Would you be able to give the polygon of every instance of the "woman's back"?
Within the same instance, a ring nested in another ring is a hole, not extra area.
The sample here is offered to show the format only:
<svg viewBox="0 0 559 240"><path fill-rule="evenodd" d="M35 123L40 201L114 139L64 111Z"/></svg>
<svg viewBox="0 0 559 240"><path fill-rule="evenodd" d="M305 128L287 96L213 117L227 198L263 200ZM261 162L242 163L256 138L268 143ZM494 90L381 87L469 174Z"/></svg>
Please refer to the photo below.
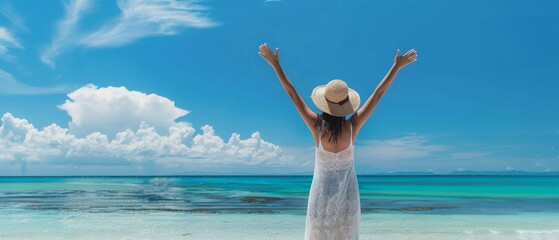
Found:
<svg viewBox="0 0 559 240"><path fill-rule="evenodd" d="M352 129L351 122L348 120L344 121L339 138L335 141L328 141L331 137L332 133L327 131L321 134L317 134L317 139L319 135L321 143L315 140L316 147L322 144L323 149L329 152L337 153L348 148L352 144L354 143L354 137L352 133Z"/></svg>

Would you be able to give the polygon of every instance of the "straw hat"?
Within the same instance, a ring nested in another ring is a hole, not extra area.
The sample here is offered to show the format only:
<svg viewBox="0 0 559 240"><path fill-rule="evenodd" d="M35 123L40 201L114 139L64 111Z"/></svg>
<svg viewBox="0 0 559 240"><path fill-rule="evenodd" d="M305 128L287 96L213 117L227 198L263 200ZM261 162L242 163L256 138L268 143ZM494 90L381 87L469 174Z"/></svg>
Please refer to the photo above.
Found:
<svg viewBox="0 0 559 240"><path fill-rule="evenodd" d="M346 83L339 79L334 79L329 82L325 85L320 85L313 89L311 97L315 105L322 111L334 116L346 116L354 112L359 107L360 103L360 97L358 93L354 90L348 87Z"/></svg>

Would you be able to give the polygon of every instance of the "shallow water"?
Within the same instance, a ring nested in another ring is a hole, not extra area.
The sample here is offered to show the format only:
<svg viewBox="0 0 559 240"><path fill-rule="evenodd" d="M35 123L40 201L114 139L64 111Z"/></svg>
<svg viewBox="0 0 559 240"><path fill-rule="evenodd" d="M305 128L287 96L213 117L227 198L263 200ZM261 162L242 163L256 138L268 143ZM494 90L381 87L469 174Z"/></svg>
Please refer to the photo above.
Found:
<svg viewBox="0 0 559 240"><path fill-rule="evenodd" d="M256 177L226 176L190 177L0 177L0 239L243 239L302 239L303 234L308 192L312 178L308 176L260 176ZM559 239L559 177L547 176L358 176L362 206L361 239Z"/></svg>

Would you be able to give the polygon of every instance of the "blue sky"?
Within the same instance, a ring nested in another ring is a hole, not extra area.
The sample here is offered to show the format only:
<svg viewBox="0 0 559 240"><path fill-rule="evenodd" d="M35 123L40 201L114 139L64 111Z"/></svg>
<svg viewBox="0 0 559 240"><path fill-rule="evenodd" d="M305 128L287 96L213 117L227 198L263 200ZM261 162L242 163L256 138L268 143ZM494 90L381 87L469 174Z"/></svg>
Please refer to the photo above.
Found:
<svg viewBox="0 0 559 240"><path fill-rule="evenodd" d="M343 79L365 99L371 94L390 66L397 48L403 51L413 48L418 52L418 61L402 70L376 108L357 138L356 161L358 174L397 171L430 171L442 173L461 169L476 170L498 170L559 171L559 84L556 76L559 35L559 23L554 12L559 6L555 1L516 1L505 4L495 1L275 1L42 1L0 1L0 112L3 116L0 131L0 175L132 174L289 174L312 174L314 155L312 138L270 67L257 55L258 45L265 42L279 49L283 67L296 88L313 110L310 94L314 87L335 78Z"/></svg>

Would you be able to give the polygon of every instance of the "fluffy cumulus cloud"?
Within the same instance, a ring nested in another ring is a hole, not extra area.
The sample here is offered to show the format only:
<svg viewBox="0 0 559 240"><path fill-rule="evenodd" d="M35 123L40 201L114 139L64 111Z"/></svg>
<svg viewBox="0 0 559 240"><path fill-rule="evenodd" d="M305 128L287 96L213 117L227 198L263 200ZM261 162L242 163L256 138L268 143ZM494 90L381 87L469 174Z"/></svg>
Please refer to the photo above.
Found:
<svg viewBox="0 0 559 240"><path fill-rule="evenodd" d="M154 127L159 133L165 133L173 126L177 124L175 120L180 117L186 115L188 111L175 106L175 103L167 98L154 94L147 94L137 91L131 91L124 87L104 87L100 88L94 85L90 84L68 94L68 98L59 108L67 112L71 119L69 127L73 134L83 135L95 132L101 132L111 137L124 130L137 128L143 122L150 126Z"/></svg>
<svg viewBox="0 0 559 240"><path fill-rule="evenodd" d="M220 137L215 135L213 128L209 124L202 127L203 134L197 135L193 138L192 151L193 156L197 156L201 158L205 158L205 156L219 156L213 159L223 159L230 158L235 155L237 160L242 160L238 163L242 163L249 159L251 160L246 163L253 164L265 163L268 159L275 159L283 153L278 146L263 140L258 132L253 133L249 139L242 140L239 134L233 133L229 140L225 142ZM286 158L282 158L282 160L286 160Z"/></svg>
<svg viewBox="0 0 559 240"><path fill-rule="evenodd" d="M239 134L233 133L227 141L216 135L212 127L208 125L201 126L201 133L197 133L190 123L173 121L178 116L184 115L187 111L175 107L172 101L154 94L147 94L114 87L100 88L89 85L69 94L70 99L60 107L70 112L73 120L72 124L92 130L104 124L120 124L120 127L109 129L113 131L123 127L113 136L107 135L103 130L91 132L83 136L78 136L70 129L53 124L39 130L26 120L15 117L8 112L1 117L0 136L0 161L24 162L26 167L32 162L73 165L126 165L144 162L152 162L158 165L177 165L202 164L220 166L233 165L257 166L261 165L278 166L290 164L290 158L284 155L280 147L262 139L259 132L255 132L248 139L242 139ZM150 110L168 118L156 120L147 116ZM117 114L113 114L110 108L116 108ZM151 124L159 125L160 131ZM140 122L134 127L128 127L136 124L135 120ZM162 128L166 128L165 133L161 133ZM140 121L144 117L148 121ZM100 109L95 111L95 106Z"/></svg>
<svg viewBox="0 0 559 240"><path fill-rule="evenodd" d="M94 132L83 137L78 137L70 133L68 129L52 124L42 129L38 129L26 120L14 117L10 113L6 113L2 116L0 130L0 160L29 161L61 161L69 164L78 165L112 164L116 165L131 162L153 161L160 164L174 163L219 164L239 164L256 165L260 164L281 165L287 162L280 147L262 139L258 132L253 133L248 139L242 139L238 133L233 133L227 142L215 134L211 126L203 125L201 134L195 134L195 128L185 123L170 127L167 134L161 135L152 127L144 123L134 130L128 129L118 133L113 139L100 132Z"/></svg>
<svg viewBox="0 0 559 240"><path fill-rule="evenodd" d="M177 0L118 0L117 4L120 11L120 15L100 26L89 30L78 29L79 22L94 6L90 0L74 0L65 5L65 16L57 23L57 32L51 44L41 53L41 60L54 68L54 58L64 50L78 46L89 47L114 47L129 44L143 38L154 36L176 35L186 28L206 28L216 26L215 22L205 15L205 7L193 1Z"/></svg>

